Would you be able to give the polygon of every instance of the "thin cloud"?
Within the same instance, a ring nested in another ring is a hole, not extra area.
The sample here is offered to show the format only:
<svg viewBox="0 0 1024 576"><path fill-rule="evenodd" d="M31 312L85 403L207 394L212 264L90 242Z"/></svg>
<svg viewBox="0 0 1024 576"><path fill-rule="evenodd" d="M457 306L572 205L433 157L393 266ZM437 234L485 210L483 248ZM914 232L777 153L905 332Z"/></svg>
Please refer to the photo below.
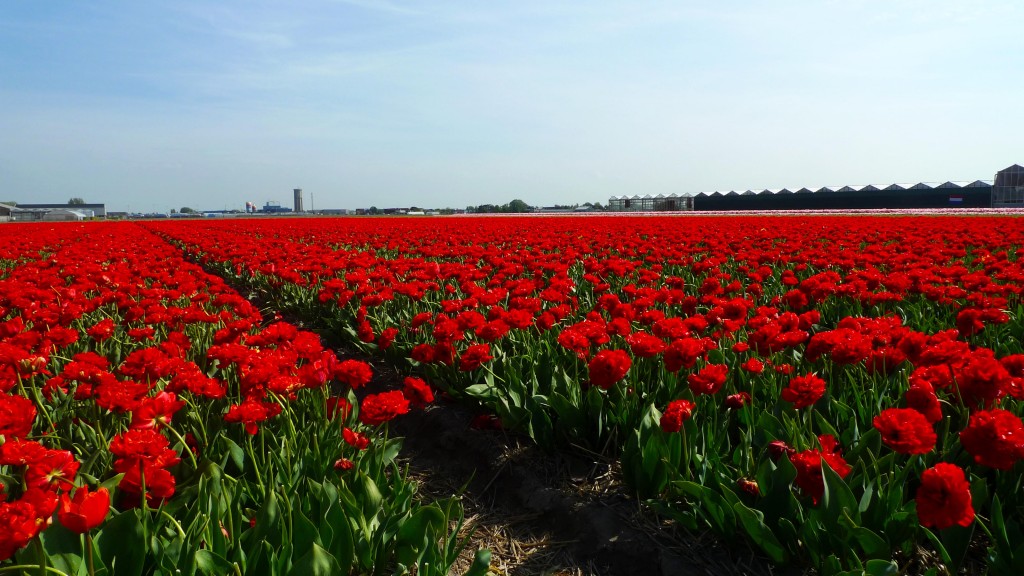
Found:
<svg viewBox="0 0 1024 576"><path fill-rule="evenodd" d="M383 12L395 15L412 16L423 14L422 10L418 10L392 2L380 0L328 0L335 3L343 4L366 10Z"/></svg>

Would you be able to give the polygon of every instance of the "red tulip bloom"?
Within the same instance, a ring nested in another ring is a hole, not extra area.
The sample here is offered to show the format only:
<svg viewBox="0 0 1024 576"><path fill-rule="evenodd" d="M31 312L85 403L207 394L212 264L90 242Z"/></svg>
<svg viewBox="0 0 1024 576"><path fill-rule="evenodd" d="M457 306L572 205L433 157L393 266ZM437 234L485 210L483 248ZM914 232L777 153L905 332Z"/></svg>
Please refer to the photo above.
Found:
<svg viewBox="0 0 1024 576"><path fill-rule="evenodd" d="M126 470L118 487L127 496L127 505L136 506L141 504L143 480L145 485L147 505L157 506L163 501L169 499L174 495L176 487L176 480L169 470L161 468L145 469L141 466L137 465Z"/></svg>
<svg viewBox="0 0 1024 576"><path fill-rule="evenodd" d="M475 329L475 333L478 339L490 342L496 341L505 336L510 331L511 327L502 319L496 319L487 322L483 325Z"/></svg>
<svg viewBox="0 0 1024 576"><path fill-rule="evenodd" d="M24 499L13 502L0 502L0 561L6 560L13 556L19 549L27 545L45 526L45 522L41 520L38 512L32 504Z"/></svg>
<svg viewBox="0 0 1024 576"><path fill-rule="evenodd" d="M812 405L820 399L824 394L826 387L826 382L815 374L807 374L809 375L798 376L791 379L787 388L783 389L781 393L781 398L786 401L793 403L795 409L800 409Z"/></svg>
<svg viewBox="0 0 1024 576"><path fill-rule="evenodd" d="M791 456L796 453L795 449L789 446L783 440L775 440L768 443L767 448L769 456L773 461L777 461L784 455L789 455Z"/></svg>
<svg viewBox="0 0 1024 576"><path fill-rule="evenodd" d="M418 409L422 409L428 404L434 401L434 396L430 387L424 380L414 377L406 377L404 380L404 386L402 392L405 397L409 402L412 408Z"/></svg>
<svg viewBox="0 0 1024 576"><path fill-rule="evenodd" d="M162 392L155 396L144 398L139 406L132 414L132 422L130 427L134 429L159 429L171 423L173 415L185 405L185 401L179 400L173 392Z"/></svg>
<svg viewBox="0 0 1024 576"><path fill-rule="evenodd" d="M756 480L750 479L742 478L737 481L737 486L744 492L752 496L757 497L761 496L760 488Z"/></svg>
<svg viewBox="0 0 1024 576"><path fill-rule="evenodd" d="M765 367L763 362L756 358L752 357L739 366L744 370L751 373L755 374L759 374L763 372Z"/></svg>
<svg viewBox="0 0 1024 576"><path fill-rule="evenodd" d="M8 438L21 438L27 436L31 431L37 412L34 403L29 399L19 395L10 395L0 392L0 434Z"/></svg>
<svg viewBox="0 0 1024 576"><path fill-rule="evenodd" d="M335 369L334 378L340 382L349 385L352 389L357 389L370 382L373 376L372 368L365 362L351 359L341 362Z"/></svg>
<svg viewBox="0 0 1024 576"><path fill-rule="evenodd" d="M646 332L635 332L625 337L633 354L638 357L652 357L657 355L666 350L667 346L661 338Z"/></svg>
<svg viewBox="0 0 1024 576"><path fill-rule="evenodd" d="M812 498L813 503L817 504L824 492L824 483L822 467L822 462L826 462L829 466L840 478L844 478L852 471L852 467L842 458L838 443L832 435L823 435L818 437L821 450L813 449L793 454L789 457L797 471L795 482L803 492Z"/></svg>
<svg viewBox="0 0 1024 576"><path fill-rule="evenodd" d="M485 363L494 358L490 354L490 345L485 343L483 344L475 344L468 347L465 352L461 355L459 365L460 370L465 371L472 371L478 369Z"/></svg>
<svg viewBox="0 0 1024 576"><path fill-rule="evenodd" d="M64 450L47 450L34 462L30 463L25 473L25 483L31 488L42 490L51 490L57 488L67 490L73 486L80 464L71 452Z"/></svg>
<svg viewBox="0 0 1024 576"><path fill-rule="evenodd" d="M359 417L360 421L369 426L375 426L391 420L409 411L409 402L400 391L391 391L378 394L372 394L365 397L362 402Z"/></svg>
<svg viewBox="0 0 1024 576"><path fill-rule="evenodd" d="M973 456L975 463L1002 470L1009 470L1019 460L1024 459L1024 424L1019 417L1006 410L1000 409L976 412L970 416L968 427L959 433L962 446Z"/></svg>
<svg viewBox="0 0 1024 576"><path fill-rule="evenodd" d="M369 321L363 320L357 323L357 334L360 340L365 343L370 343L374 342L376 338L372 326Z"/></svg>
<svg viewBox="0 0 1024 576"><path fill-rule="evenodd" d="M927 421L933 424L942 419L942 411L941 406L932 386L928 381L920 378L911 377L910 382L910 386L904 396L908 407L920 412L925 417Z"/></svg>
<svg viewBox="0 0 1024 576"><path fill-rule="evenodd" d="M973 354L962 367L955 381L956 389L962 400L969 407L975 407L980 405L984 407L991 407L999 397L1003 395L1010 384L1011 376L1000 362L989 355Z"/></svg>
<svg viewBox="0 0 1024 576"><path fill-rule="evenodd" d="M752 402L752 398L748 392L739 392L734 394L727 396L725 400L725 406L730 409L738 410L744 406L748 405Z"/></svg>
<svg viewBox="0 0 1024 576"><path fill-rule="evenodd" d="M663 359L666 369L670 372L676 372L683 368L692 368L698 359L708 351L714 349L715 345L707 338L700 339L688 337L685 337L671 342L664 353Z"/></svg>
<svg viewBox="0 0 1024 576"><path fill-rule="evenodd" d="M883 442L891 449L902 454L925 454L934 449L937 438L932 425L924 415L913 409L890 408L883 411L873 419L873 425L881 434Z"/></svg>
<svg viewBox="0 0 1024 576"><path fill-rule="evenodd" d="M224 417L225 421L231 423L244 423L247 434L254 435L259 431L258 423L265 421L279 414L282 409L279 404L272 402L262 402L252 399L248 399L237 405L231 405Z"/></svg>
<svg viewBox="0 0 1024 576"><path fill-rule="evenodd" d="M631 360L628 354L622 350L602 350L595 355L588 365L591 384L602 389L608 389L626 376L631 366Z"/></svg>
<svg viewBox="0 0 1024 576"><path fill-rule="evenodd" d="M106 488L101 488L90 494L88 487L83 486L76 489L73 498L66 493L62 494L57 512L59 521L68 529L79 534L85 533L102 524L107 515L110 505L110 495Z"/></svg>
<svg viewBox="0 0 1024 576"><path fill-rule="evenodd" d="M343 428L343 439L348 445L359 450L367 448L370 442L369 438L365 435L354 431L347 427Z"/></svg>
<svg viewBox="0 0 1024 576"><path fill-rule="evenodd" d="M711 364L706 366L697 373L689 375L687 379L689 387L694 394L715 394L723 387L728 375L728 366L721 364Z"/></svg>
<svg viewBox="0 0 1024 576"><path fill-rule="evenodd" d="M939 463L923 472L921 479L921 484L915 497L919 521L923 526L944 529L957 525L964 527L969 526L975 518L969 484L962 469L954 464Z"/></svg>
<svg viewBox="0 0 1024 576"><path fill-rule="evenodd" d="M143 382L153 383L169 375L173 365L163 351L155 347L136 350L127 356L118 370L121 375Z"/></svg>
<svg viewBox="0 0 1024 576"><path fill-rule="evenodd" d="M132 469L137 469L140 462L147 469L170 467L178 463L179 458L176 452L170 448L170 443L168 439L158 432L152 429L131 429L112 438L109 444L110 452L118 457L113 466L116 472L127 472Z"/></svg>
<svg viewBox="0 0 1024 576"><path fill-rule="evenodd" d="M399 329L392 327L384 329L378 337L377 344L380 349L385 350L391 346L399 333Z"/></svg>
<svg viewBox="0 0 1024 576"><path fill-rule="evenodd" d="M562 331L557 338L558 343L565 348L574 352L581 360L586 359L589 355L591 345L591 341L582 331L578 330L573 327L569 327Z"/></svg>
<svg viewBox="0 0 1024 576"><path fill-rule="evenodd" d="M435 354L434 351L434 347L429 344L423 343L422 344L418 344L411 350L410 357L415 361L426 364L433 363Z"/></svg>
<svg viewBox="0 0 1024 576"><path fill-rule="evenodd" d="M982 331L986 327L982 318L982 311L974 308L962 309L958 314L956 320L957 329L963 336L972 336Z"/></svg>
<svg viewBox="0 0 1024 576"><path fill-rule="evenodd" d="M35 463L41 461L46 455L48 451L45 447L35 441L29 440L11 439L0 446L0 465L12 465L17 466Z"/></svg>
<svg viewBox="0 0 1024 576"><path fill-rule="evenodd" d="M340 417L343 421L347 419L351 411L351 405L347 399L339 397L329 397L326 401L326 416L328 420L333 420Z"/></svg>
<svg viewBox="0 0 1024 576"><path fill-rule="evenodd" d="M671 402L667 407L660 420L660 425L663 431L667 433L672 433L679 432L684 421L689 419L695 406L692 402L684 399L680 399Z"/></svg>

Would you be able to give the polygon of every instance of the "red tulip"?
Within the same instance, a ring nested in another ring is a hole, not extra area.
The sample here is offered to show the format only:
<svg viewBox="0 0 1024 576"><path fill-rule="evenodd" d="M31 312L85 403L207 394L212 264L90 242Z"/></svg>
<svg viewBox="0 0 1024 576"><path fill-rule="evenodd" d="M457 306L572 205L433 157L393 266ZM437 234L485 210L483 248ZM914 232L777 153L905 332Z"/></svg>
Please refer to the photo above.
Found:
<svg viewBox="0 0 1024 576"><path fill-rule="evenodd" d="M110 495L106 488L100 488L91 494L87 486L82 486L76 490L73 497L69 497L67 493L61 495L57 512L59 521L68 529L77 533L85 533L100 525L106 517L110 506Z"/></svg>

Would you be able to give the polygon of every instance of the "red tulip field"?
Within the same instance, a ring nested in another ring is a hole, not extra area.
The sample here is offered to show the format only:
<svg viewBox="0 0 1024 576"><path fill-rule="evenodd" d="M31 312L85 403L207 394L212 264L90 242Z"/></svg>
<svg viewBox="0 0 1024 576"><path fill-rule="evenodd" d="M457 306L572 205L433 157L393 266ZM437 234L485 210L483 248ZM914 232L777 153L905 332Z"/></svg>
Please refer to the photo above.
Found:
<svg viewBox="0 0 1024 576"><path fill-rule="evenodd" d="M402 440L388 429L412 412L435 410L440 398L478 412L475 428L500 428L547 452L582 450L617 461L625 488L652 519L755 549L770 565L829 574L901 574L909 569L951 575L969 567L995 574L1024 574L1024 220L1010 216L860 216L654 216L221 219L2 225L0 241L0 574L495 574L488 549L474 550L458 494L426 498L401 463ZM390 389L368 387L378 362L398 373Z"/></svg>

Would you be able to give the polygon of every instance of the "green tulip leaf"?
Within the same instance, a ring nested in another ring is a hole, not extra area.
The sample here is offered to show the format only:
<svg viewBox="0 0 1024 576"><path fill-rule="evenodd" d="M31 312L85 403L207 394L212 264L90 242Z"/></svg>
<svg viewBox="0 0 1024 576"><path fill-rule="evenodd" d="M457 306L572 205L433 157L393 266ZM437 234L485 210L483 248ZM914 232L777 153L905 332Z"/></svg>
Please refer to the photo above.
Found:
<svg viewBox="0 0 1024 576"><path fill-rule="evenodd" d="M314 543L309 551L297 560L292 567L292 573L313 576L334 576L340 574L344 574L336 558L317 544Z"/></svg>

